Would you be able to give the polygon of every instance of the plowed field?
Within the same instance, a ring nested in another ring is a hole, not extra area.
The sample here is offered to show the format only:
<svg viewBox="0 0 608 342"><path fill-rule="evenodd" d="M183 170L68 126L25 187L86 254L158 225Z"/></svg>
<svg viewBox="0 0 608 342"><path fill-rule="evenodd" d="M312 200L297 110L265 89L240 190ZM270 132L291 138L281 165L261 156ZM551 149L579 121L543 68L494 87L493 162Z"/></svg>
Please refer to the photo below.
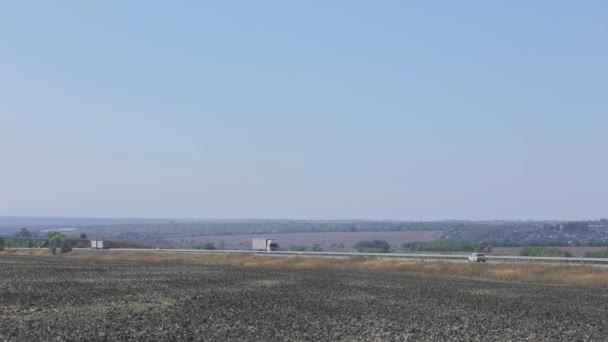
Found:
<svg viewBox="0 0 608 342"><path fill-rule="evenodd" d="M147 263L89 260L75 258L19 256L0 253L0 341L263 341L571 341L606 341L608 337L608 292L603 289L505 283L409 274L229 267L166 263Z"/></svg>

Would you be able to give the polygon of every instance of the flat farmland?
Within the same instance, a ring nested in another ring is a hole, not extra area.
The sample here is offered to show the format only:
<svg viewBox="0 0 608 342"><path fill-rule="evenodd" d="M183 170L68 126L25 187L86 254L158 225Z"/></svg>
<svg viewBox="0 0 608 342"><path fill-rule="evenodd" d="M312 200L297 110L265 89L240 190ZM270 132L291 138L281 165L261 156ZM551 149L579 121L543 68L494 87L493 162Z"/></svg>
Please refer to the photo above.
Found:
<svg viewBox="0 0 608 342"><path fill-rule="evenodd" d="M352 246L359 241L366 240L383 240L395 245L418 241L430 241L435 239L443 232L439 231L397 231L393 232L329 232L268 234L260 235L251 234L235 235L192 236L180 238L173 238L172 241L179 243L182 239L188 241L193 241L197 243L208 242L213 242L217 244L223 243L225 248L230 249L245 248L250 248L252 238L261 237L269 237L277 239L281 247L288 247L294 245L309 245L319 244L323 246L328 246L334 244L338 245L342 244L346 247Z"/></svg>
<svg viewBox="0 0 608 342"><path fill-rule="evenodd" d="M110 260L87 260L74 257L22 256L0 253L0 341L351 341L605 341L608 333L608 303L605 289L546 285L536 285L390 272L360 272L333 270L285 269Z"/></svg>

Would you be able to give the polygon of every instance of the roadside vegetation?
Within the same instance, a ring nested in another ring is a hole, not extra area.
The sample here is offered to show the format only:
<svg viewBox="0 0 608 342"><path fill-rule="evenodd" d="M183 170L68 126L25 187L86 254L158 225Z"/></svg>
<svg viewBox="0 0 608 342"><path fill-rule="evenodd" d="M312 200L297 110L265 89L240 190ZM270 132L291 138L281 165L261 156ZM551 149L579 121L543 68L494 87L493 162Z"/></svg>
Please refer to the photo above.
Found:
<svg viewBox="0 0 608 342"><path fill-rule="evenodd" d="M489 243L479 242L460 242L438 241L432 241L428 242L418 242L402 244L403 250L410 252L428 251L449 252L491 252L493 248L493 245Z"/></svg>
<svg viewBox="0 0 608 342"><path fill-rule="evenodd" d="M322 252L323 250L323 248L318 244L313 244L312 246L300 245L293 245L289 247L289 250L292 251L298 251L305 252L303 251Z"/></svg>
<svg viewBox="0 0 608 342"><path fill-rule="evenodd" d="M358 252L363 253L388 253L391 247L388 242L379 240L375 240L371 241L361 241L355 244L354 247Z"/></svg>
<svg viewBox="0 0 608 342"><path fill-rule="evenodd" d="M50 232L45 235L50 239L48 241L49 249L54 256L58 251L61 253L68 253L72 251L71 244L67 240L66 235L56 232Z"/></svg>
<svg viewBox="0 0 608 342"><path fill-rule="evenodd" d="M218 249L215 244L214 244L211 242L205 242L205 243L195 246L194 245L194 249L203 250L214 250Z"/></svg>
<svg viewBox="0 0 608 342"><path fill-rule="evenodd" d="M590 258L608 258L608 247L605 251L597 252L586 252L584 256Z"/></svg>
<svg viewBox="0 0 608 342"><path fill-rule="evenodd" d="M569 252L553 247L544 247L526 246L521 249L519 255L522 256L548 257L570 257L574 256Z"/></svg>

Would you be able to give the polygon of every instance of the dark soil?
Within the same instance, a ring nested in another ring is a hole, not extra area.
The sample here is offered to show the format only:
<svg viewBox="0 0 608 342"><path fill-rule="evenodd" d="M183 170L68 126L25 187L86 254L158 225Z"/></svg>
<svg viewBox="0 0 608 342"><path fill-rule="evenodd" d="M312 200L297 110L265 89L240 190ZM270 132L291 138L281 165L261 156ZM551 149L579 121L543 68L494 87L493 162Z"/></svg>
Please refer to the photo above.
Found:
<svg viewBox="0 0 608 342"><path fill-rule="evenodd" d="M64 257L31 257L0 254L0 341L197 341L201 340L220 341L454 341L608 341L608 291L601 289L516 284L391 273L365 273L307 270L291 270L82 260Z"/></svg>

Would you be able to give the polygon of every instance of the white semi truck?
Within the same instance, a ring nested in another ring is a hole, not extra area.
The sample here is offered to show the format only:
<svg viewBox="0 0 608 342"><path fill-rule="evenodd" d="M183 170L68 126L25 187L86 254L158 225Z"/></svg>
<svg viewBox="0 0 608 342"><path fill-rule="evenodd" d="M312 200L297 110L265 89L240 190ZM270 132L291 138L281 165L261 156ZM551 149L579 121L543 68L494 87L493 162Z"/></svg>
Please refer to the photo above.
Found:
<svg viewBox="0 0 608 342"><path fill-rule="evenodd" d="M278 243L276 239L264 238L253 238L252 241L252 250L265 251L276 251L278 248Z"/></svg>

